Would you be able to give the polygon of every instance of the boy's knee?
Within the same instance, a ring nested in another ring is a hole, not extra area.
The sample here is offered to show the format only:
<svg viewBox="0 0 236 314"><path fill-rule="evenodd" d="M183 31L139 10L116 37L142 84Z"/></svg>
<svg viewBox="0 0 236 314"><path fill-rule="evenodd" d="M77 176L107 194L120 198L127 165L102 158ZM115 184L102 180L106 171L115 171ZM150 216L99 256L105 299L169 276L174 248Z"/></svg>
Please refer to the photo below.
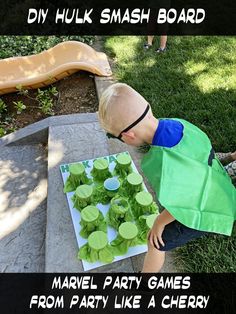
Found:
<svg viewBox="0 0 236 314"><path fill-rule="evenodd" d="M148 252L157 254L160 253L164 253L164 251L162 251L153 246L148 240Z"/></svg>

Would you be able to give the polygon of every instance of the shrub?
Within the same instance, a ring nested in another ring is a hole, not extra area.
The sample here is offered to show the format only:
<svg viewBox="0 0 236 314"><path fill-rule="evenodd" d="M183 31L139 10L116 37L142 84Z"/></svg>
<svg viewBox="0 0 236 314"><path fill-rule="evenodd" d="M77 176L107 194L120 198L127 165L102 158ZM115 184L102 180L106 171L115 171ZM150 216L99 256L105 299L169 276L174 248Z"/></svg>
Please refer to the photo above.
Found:
<svg viewBox="0 0 236 314"><path fill-rule="evenodd" d="M0 45L1 49L0 52L0 58L6 58L16 56L23 56L27 55L40 53L42 51L50 48L61 42L71 40L79 41L92 45L94 38L94 36L0 36Z"/></svg>

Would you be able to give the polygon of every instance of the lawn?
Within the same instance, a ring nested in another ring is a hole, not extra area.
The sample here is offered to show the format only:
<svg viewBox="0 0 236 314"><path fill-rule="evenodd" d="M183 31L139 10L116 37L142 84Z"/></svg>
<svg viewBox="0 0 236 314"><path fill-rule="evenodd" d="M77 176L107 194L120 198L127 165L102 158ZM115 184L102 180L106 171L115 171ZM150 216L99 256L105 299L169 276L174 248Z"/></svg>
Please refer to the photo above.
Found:
<svg viewBox="0 0 236 314"><path fill-rule="evenodd" d="M216 151L231 151L236 150L236 38L230 37L203 37L199 36L173 37L168 37L168 51L164 54L156 54L154 48L158 48L158 40L154 43L154 47L146 52L142 48L145 38L140 36L133 37L129 36L123 37L107 37L104 42L104 48L114 61L113 73L117 79L130 85L143 95L150 102L155 117L176 117L185 119L195 124L208 134ZM197 240L177 250L179 265L182 270L194 272L229 272L236 271L236 232L232 237L216 235Z"/></svg>

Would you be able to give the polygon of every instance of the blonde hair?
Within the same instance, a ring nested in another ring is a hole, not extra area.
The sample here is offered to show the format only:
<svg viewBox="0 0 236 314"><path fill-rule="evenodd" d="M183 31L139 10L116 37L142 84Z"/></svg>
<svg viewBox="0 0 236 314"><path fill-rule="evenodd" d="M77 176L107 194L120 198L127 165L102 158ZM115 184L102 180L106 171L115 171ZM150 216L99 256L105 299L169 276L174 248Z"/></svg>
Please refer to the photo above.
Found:
<svg viewBox="0 0 236 314"><path fill-rule="evenodd" d="M116 83L109 86L102 94L99 103L99 111L98 113L100 122L103 128L107 131L117 135L125 128L137 118L143 111L143 109L147 102L145 100L142 96L131 87L124 83Z"/></svg>
<svg viewBox="0 0 236 314"><path fill-rule="evenodd" d="M119 96L121 87L127 86L129 86L123 83L116 83L111 85L103 91L99 103L99 111L98 113L100 122L103 128L111 132L112 128L111 121L112 123L111 114L112 107L114 107L116 101Z"/></svg>

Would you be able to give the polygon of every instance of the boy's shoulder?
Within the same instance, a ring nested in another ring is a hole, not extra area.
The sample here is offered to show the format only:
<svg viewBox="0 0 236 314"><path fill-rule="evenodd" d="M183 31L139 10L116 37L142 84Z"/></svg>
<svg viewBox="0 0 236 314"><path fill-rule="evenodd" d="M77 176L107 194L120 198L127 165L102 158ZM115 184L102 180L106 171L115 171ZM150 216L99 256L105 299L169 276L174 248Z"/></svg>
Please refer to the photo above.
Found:
<svg viewBox="0 0 236 314"><path fill-rule="evenodd" d="M168 147L172 147L178 144L182 138L183 134L184 125L178 120L177 119L163 118L164 119L159 119L158 127L157 128L153 138L152 145L157 146Z"/></svg>

